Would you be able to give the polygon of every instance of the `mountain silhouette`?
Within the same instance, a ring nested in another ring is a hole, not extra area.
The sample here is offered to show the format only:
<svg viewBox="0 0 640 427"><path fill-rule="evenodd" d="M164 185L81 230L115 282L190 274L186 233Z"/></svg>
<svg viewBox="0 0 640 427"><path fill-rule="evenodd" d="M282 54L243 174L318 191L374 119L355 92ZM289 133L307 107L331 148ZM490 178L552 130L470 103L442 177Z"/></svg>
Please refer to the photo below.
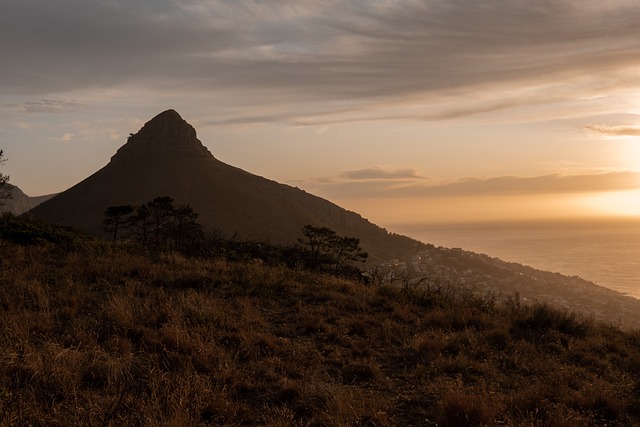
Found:
<svg viewBox="0 0 640 427"><path fill-rule="evenodd" d="M76 185L39 205L30 211L32 215L43 220L77 227L96 234L102 233L103 212L110 206L129 204L140 205L158 196L171 196L180 204L189 204L200 215L198 219L205 229L220 231L228 236L235 234L242 239L263 240L281 244L295 243L302 236L301 229L306 224L329 227L342 235L358 237L364 249L376 260L403 258L421 248L423 244L407 237L390 233L356 214L302 190L261 177L224 163L215 158L197 137L196 130L174 110L167 110L157 115L143 126L138 133L130 136L126 144L120 147L107 165Z"/></svg>

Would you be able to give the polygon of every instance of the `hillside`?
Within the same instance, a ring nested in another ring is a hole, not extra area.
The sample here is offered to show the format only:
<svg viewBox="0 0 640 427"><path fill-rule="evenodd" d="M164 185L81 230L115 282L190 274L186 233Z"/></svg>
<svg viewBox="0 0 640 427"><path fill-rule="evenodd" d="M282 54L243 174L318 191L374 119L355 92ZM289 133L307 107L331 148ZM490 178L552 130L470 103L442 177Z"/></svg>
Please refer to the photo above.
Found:
<svg viewBox="0 0 640 427"><path fill-rule="evenodd" d="M222 231L227 237L236 234L239 238L266 241L282 244L296 242L301 228L307 224L329 227L343 235L358 236L374 261L408 257L424 246L420 242L407 237L392 234L354 213L302 190L267 179L226 164L216 159L197 137L195 129L174 110L166 110L150 120L118 150L107 165L81 182L38 206L30 212L33 216L50 222L77 227L96 234L102 234L103 211L110 206L131 204L140 205L158 196L170 196L179 203L191 205L199 215L198 221L209 231Z"/></svg>
<svg viewBox="0 0 640 427"><path fill-rule="evenodd" d="M640 335L539 304L527 305L513 298L502 304L441 283L428 288L374 283L366 284L255 261L233 262L223 258L188 258L175 254L148 255L138 249L86 238L65 230L47 229L39 245L21 245L0 239L0 317L0 425L152 425L437 425L441 426L482 425L533 426L636 425L640 423Z"/></svg>
<svg viewBox="0 0 640 427"><path fill-rule="evenodd" d="M567 309L576 311L599 320L614 322L626 328L640 328L640 300L575 276L567 276L557 273L553 273L457 248L436 247L428 244L425 249L412 256L408 262L398 261L387 266L393 269L403 271L411 271L414 277L428 277L427 283L440 282L466 288L478 295L494 295L498 298L518 294L523 302L543 302L560 309Z"/></svg>

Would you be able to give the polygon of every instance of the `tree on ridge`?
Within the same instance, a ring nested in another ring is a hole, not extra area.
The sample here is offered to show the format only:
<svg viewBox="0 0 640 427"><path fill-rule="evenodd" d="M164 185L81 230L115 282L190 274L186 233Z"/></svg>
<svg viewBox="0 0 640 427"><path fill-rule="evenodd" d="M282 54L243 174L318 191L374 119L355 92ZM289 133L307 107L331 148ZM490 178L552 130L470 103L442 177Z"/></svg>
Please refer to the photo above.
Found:
<svg viewBox="0 0 640 427"><path fill-rule="evenodd" d="M0 173L0 206L3 205L2 200L11 198L11 187L8 183L9 179L9 176L4 174ZM0 166L5 163L7 159L4 156L3 150L0 150Z"/></svg>
<svg viewBox="0 0 640 427"><path fill-rule="evenodd" d="M301 243L307 244L308 250L307 266L313 269L329 269L335 272L343 272L353 268L351 263L358 262L365 262L368 257L368 253L362 250L359 239L354 237L345 237L338 235L335 231L325 227L319 227L311 225L305 225L302 231L306 239L299 239Z"/></svg>

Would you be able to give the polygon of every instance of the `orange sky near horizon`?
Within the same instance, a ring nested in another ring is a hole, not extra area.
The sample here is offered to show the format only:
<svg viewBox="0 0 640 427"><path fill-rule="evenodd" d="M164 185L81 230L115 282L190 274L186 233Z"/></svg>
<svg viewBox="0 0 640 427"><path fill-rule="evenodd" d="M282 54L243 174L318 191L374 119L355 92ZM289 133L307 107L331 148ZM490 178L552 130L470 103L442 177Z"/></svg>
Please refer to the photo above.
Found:
<svg viewBox="0 0 640 427"><path fill-rule="evenodd" d="M615 220L640 219L640 189L610 192L533 195L507 196L477 196L395 199L353 199L335 200L338 204L350 210L360 213L372 222L391 226L420 224L440 224L494 222L534 222L554 220L573 220L577 221L610 219Z"/></svg>

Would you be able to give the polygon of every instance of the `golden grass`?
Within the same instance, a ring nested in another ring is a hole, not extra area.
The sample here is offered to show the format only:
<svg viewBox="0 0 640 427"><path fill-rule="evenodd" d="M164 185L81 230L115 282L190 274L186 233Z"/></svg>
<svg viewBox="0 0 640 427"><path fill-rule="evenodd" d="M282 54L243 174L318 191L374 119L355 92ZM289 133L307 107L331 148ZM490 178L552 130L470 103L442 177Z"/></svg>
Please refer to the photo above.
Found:
<svg viewBox="0 0 640 427"><path fill-rule="evenodd" d="M234 263L219 259L191 259L176 255L150 256L103 243L84 243L81 247L23 246L1 241L0 282L0 425L175 426L218 425L328 426L339 425L539 426L624 425L640 424L640 335L541 305L501 304L451 289L401 289L386 285L370 286L338 278L252 262Z"/></svg>

